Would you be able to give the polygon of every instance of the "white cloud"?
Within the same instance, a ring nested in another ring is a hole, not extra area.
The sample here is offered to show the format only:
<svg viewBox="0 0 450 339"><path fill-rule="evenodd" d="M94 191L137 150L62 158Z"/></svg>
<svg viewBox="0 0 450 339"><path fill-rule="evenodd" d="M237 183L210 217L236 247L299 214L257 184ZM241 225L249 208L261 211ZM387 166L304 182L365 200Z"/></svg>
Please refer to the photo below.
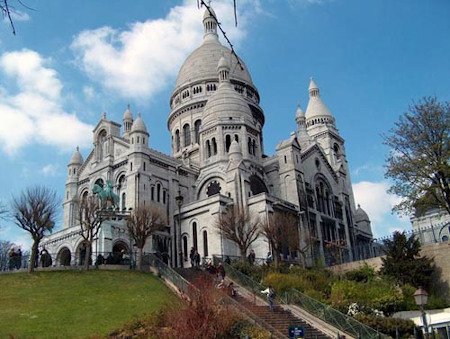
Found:
<svg viewBox="0 0 450 339"><path fill-rule="evenodd" d="M363 181L358 183L353 184L353 190L356 204L360 204L362 209L366 211L369 216L375 236L390 234L392 229L401 229L410 225L408 218L395 215L391 213L392 208L401 201L401 198L395 195L387 193L388 188L390 187L387 181L375 182Z"/></svg>
<svg viewBox="0 0 450 339"><path fill-rule="evenodd" d="M83 31L75 37L72 46L78 63L91 79L107 89L127 98L140 98L153 95L168 85L180 67L182 62L194 46L198 46L201 42L203 34L202 19L204 9L198 10L195 1L185 0L182 5L173 7L165 18L136 22L130 25L128 30L119 30L109 27L101 27L97 29ZM231 1L220 0L213 3L214 9L233 44L238 45L245 37L249 14L262 11L258 0L239 1L239 27L234 27L234 13Z"/></svg>
<svg viewBox="0 0 450 339"><path fill-rule="evenodd" d="M83 89L83 93L85 97L87 100L91 100L95 98L96 97L96 93L95 89L91 86L84 86Z"/></svg>
<svg viewBox="0 0 450 339"><path fill-rule="evenodd" d="M0 55L0 66L5 76L18 86L15 94L5 88L0 89L0 110L2 118L2 124L0 124L0 145L6 153L11 154L31 143L38 143L50 145L65 149L72 148L76 145L89 145L90 134L93 127L82 122L73 114L63 111L61 93L63 87L59 79L56 71L45 66L47 62L36 51L26 50L8 52Z"/></svg>
<svg viewBox="0 0 450 339"><path fill-rule="evenodd" d="M59 172L59 166L56 164L48 164L44 166L43 166L40 171L44 176L56 176Z"/></svg>

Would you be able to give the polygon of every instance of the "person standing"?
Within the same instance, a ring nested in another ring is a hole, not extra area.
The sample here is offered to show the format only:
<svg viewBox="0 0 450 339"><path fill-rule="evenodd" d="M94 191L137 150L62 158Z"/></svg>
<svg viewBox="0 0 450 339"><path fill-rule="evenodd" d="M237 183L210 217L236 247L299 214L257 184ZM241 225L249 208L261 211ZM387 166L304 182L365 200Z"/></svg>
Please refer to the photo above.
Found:
<svg viewBox="0 0 450 339"><path fill-rule="evenodd" d="M191 268L192 267L196 266L195 265L195 254L196 252L194 247L191 247L189 258L190 257Z"/></svg>
<svg viewBox="0 0 450 339"><path fill-rule="evenodd" d="M248 257L248 261L251 266L254 264L256 258L254 250L252 249L249 254Z"/></svg>
<svg viewBox="0 0 450 339"><path fill-rule="evenodd" d="M260 292L267 295L267 300L269 304L269 307L271 311L274 311L274 307L275 291L271 285L269 285L268 288Z"/></svg>
<svg viewBox="0 0 450 339"><path fill-rule="evenodd" d="M196 268L199 268L200 266L200 255L197 250L196 252L195 250L194 257L194 264Z"/></svg>

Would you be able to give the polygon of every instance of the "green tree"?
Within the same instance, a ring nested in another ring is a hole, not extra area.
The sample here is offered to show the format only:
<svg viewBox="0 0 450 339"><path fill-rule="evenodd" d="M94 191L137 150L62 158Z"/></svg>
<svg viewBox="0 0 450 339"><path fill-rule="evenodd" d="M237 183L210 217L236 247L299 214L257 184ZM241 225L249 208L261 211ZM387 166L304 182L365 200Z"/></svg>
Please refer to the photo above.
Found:
<svg viewBox="0 0 450 339"><path fill-rule="evenodd" d="M38 247L41 240L44 236L51 232L55 224L59 201L54 191L42 186L35 186L24 190L18 197L13 197L11 204L11 211L15 224L19 227L30 233L33 240L29 269L29 273L33 272L37 261Z"/></svg>
<svg viewBox="0 0 450 339"><path fill-rule="evenodd" d="M395 231L392 239L384 239L384 252L386 256L382 260L382 267L379 273L393 278L397 282L403 284L409 284L417 287L422 286L426 289L430 287L432 282L432 275L435 270L433 259L420 256L420 252L421 246L419 241L413 234L407 237L404 232Z"/></svg>
<svg viewBox="0 0 450 339"><path fill-rule="evenodd" d="M404 113L384 138L384 144L390 147L390 153L386 161L386 177L393 180L394 184L389 191L403 198L394 210L408 213L415 212L420 213L430 208L445 208L450 214L450 167L449 163L450 153L450 102L441 103L434 97L426 97L417 103L410 106L408 112Z"/></svg>

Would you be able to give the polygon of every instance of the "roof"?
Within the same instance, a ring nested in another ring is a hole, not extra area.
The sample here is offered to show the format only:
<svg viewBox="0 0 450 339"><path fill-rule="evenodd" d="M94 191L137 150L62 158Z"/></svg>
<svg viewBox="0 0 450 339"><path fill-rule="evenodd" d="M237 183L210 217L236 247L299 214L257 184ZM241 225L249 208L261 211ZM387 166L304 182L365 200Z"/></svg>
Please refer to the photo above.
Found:
<svg viewBox="0 0 450 339"><path fill-rule="evenodd" d="M133 124L131 128L131 132L142 132L147 133L147 129L145 124L140 114L139 114L137 118L133 123Z"/></svg>
<svg viewBox="0 0 450 339"><path fill-rule="evenodd" d="M72 156L70 160L69 165L74 165L76 164L81 165L83 163L83 159L81 153L79 151L79 147L77 147Z"/></svg>

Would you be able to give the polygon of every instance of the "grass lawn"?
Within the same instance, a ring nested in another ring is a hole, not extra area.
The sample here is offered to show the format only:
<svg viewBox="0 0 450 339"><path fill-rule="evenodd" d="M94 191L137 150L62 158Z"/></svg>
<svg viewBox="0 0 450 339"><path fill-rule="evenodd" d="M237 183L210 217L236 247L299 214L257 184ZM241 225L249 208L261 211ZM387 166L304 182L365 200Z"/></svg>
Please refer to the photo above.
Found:
<svg viewBox="0 0 450 339"><path fill-rule="evenodd" d="M133 319L139 318L158 310L166 303L176 302L177 298L159 279L148 273L129 271L102 271L93 270L88 272L77 271L37 272L31 275L26 273L0 275L0 339L12 335L19 338L79 338L104 336Z"/></svg>

